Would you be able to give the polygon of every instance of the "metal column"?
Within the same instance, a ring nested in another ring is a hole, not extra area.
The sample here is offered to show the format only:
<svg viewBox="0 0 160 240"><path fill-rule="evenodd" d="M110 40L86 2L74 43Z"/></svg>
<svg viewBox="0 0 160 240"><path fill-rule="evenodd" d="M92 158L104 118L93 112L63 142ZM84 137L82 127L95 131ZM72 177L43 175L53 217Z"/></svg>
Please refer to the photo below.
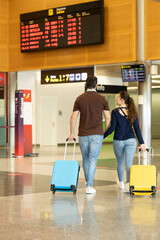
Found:
<svg viewBox="0 0 160 240"><path fill-rule="evenodd" d="M140 123L140 127L142 131L142 133L145 143L147 147L151 147L151 111L152 101L151 82L151 77L149 72L150 68L150 63L148 62L145 63L146 71L146 78L145 82L139 82L138 85L138 110Z"/></svg>
<svg viewBox="0 0 160 240"><path fill-rule="evenodd" d="M150 65L150 61L145 61L145 36L144 32L145 28L145 0L137 0L137 24L138 32L137 30L138 35L137 48L137 56L139 63L144 63L146 70L146 77L145 82L138 82L138 113L140 124L140 126L142 133L143 138L146 145L146 147L151 147L151 117L152 97L151 86ZM143 164L146 164L146 157L144 153L143 158Z"/></svg>
<svg viewBox="0 0 160 240"><path fill-rule="evenodd" d="M9 118L8 125L11 126L15 126L15 91L17 88L17 72L9 72L8 75L8 107L9 115L8 113ZM14 147L15 141L15 129L13 128L9 128L9 147Z"/></svg>

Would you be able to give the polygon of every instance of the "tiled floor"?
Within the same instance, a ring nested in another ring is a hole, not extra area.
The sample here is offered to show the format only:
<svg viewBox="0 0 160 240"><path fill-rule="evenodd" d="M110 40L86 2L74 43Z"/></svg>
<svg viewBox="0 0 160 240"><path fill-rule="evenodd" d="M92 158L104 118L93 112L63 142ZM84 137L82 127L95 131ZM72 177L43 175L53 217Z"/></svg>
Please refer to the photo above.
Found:
<svg viewBox="0 0 160 240"><path fill-rule="evenodd" d="M13 158L10 150L0 149L0 218L1 222L0 227L0 239L11 240L20 239L29 240L47 240L54 239L59 240L63 239L72 240L95 240L122 240L160 240L160 193L158 189L155 198L149 197L133 197L119 189L116 183L117 178L116 169L116 162L112 147L112 144L107 144L102 147L98 162L94 185L97 191L96 195L86 195L84 177L82 168L80 172L78 190L76 196L71 193L56 193L54 197L50 191L51 178L54 161L63 159L64 147L49 147L35 148L34 151L39 153L39 157ZM160 172L160 140L153 140L154 153L153 162L157 168L157 186L160 187L160 180L159 176ZM79 147L76 148L76 158L82 166L82 162ZM68 159L71 159L72 148L68 147ZM136 153L134 162L138 161Z"/></svg>

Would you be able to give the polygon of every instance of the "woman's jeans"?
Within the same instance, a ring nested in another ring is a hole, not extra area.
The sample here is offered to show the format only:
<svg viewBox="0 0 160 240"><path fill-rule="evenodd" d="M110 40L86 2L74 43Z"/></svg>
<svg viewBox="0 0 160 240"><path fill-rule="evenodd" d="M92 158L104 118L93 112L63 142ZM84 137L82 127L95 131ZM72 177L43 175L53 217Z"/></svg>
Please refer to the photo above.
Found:
<svg viewBox="0 0 160 240"><path fill-rule="evenodd" d="M82 155L83 159L83 166L85 178L88 187L89 186L93 186L93 182L96 170L96 165L97 161L101 148L103 141L103 135L92 135L88 136L80 136L79 138L79 142Z"/></svg>
<svg viewBox="0 0 160 240"><path fill-rule="evenodd" d="M130 167L132 166L133 162L134 155L136 150L137 143L135 138L130 138L132 139L122 140L114 140L113 142L114 152L117 159L117 164L118 162L117 169L119 180L120 181L124 181L124 159L125 157L126 167L126 183L130 182L129 181L130 175Z"/></svg>

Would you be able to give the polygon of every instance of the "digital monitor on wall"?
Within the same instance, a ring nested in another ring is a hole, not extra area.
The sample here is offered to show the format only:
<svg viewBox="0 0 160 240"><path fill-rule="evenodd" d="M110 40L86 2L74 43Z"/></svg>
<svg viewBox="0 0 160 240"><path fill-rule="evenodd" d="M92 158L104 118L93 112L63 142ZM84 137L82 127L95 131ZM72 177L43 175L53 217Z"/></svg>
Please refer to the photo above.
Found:
<svg viewBox="0 0 160 240"><path fill-rule="evenodd" d="M21 48L21 52L27 52L67 47L78 46L82 46L92 44L100 44L104 43L104 18L103 14L104 10L104 5L103 1L94 1L80 4L65 6L34 12L23 14L20 15Z"/></svg>
<svg viewBox="0 0 160 240"><path fill-rule="evenodd" d="M122 81L124 82L128 82L143 81L141 82L145 81L145 68L144 64L137 64L135 65L127 65L121 66Z"/></svg>
<svg viewBox="0 0 160 240"><path fill-rule="evenodd" d="M74 83L85 82L88 76L93 76L94 74L94 67L82 67L84 68L61 69L53 70L55 69L49 70L41 70L41 84L45 84L50 85L48 84L69 83Z"/></svg>

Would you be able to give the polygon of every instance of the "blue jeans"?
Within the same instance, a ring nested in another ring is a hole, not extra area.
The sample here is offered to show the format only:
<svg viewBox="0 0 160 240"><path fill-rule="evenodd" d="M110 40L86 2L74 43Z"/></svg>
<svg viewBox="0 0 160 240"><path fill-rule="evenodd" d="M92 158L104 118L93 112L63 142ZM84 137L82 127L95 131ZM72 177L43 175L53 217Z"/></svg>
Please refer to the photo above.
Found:
<svg viewBox="0 0 160 240"><path fill-rule="evenodd" d="M130 174L130 167L132 166L133 162L134 155L136 150L137 143L135 138L130 138L132 139L122 140L114 140L113 142L114 152L117 159L117 164L118 162L117 169L119 180L120 181L124 181L124 159L125 157L126 167L126 180L127 184L129 182Z"/></svg>
<svg viewBox="0 0 160 240"><path fill-rule="evenodd" d="M101 148L103 141L103 135L92 135L88 136L80 136L79 138L79 142L82 155L83 159L83 167L85 178L88 187L89 186L93 186L93 182L96 170L96 165L97 161Z"/></svg>

